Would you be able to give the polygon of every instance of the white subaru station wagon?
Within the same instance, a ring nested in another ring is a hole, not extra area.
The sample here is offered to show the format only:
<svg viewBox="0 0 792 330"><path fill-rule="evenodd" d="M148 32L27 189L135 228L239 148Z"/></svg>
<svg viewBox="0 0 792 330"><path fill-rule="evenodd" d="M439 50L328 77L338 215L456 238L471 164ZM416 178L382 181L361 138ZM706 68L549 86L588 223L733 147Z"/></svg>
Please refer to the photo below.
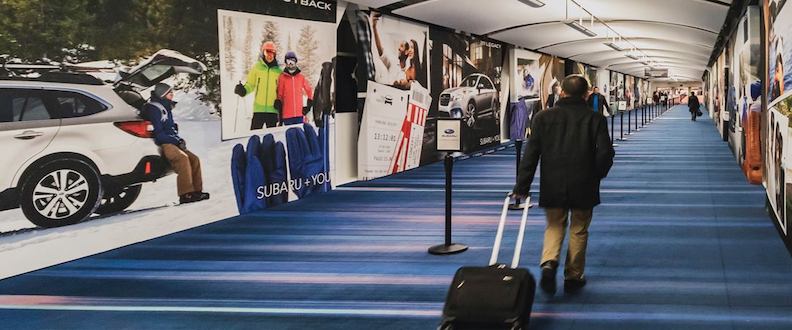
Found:
<svg viewBox="0 0 792 330"><path fill-rule="evenodd" d="M171 172L152 136L152 125L138 117L138 111L146 102L139 92L180 72L199 74L206 69L202 63L174 51L161 50L128 72L122 73L117 81L108 84L88 74L55 70L42 73L37 78L24 78L14 74L12 69L0 70L0 169L0 211L20 207L27 218L37 226L54 227L77 223L93 214L108 214L124 210L136 200L141 190L141 183L154 181Z"/></svg>

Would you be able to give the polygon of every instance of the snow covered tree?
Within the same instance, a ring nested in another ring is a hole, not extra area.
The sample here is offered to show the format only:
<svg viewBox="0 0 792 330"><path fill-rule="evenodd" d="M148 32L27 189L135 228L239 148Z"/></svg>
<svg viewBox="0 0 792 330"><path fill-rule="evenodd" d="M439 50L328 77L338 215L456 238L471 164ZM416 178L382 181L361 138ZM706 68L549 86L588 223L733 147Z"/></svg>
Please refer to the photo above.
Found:
<svg viewBox="0 0 792 330"><path fill-rule="evenodd" d="M318 61L316 52L319 48L318 42L315 38L316 30L309 25L305 25L301 30L297 45L297 49L296 51L298 56L300 69L308 80L312 87L316 80L316 75L319 73L318 70L321 63Z"/></svg>
<svg viewBox="0 0 792 330"><path fill-rule="evenodd" d="M253 31L251 19L247 19L246 25L245 36L243 44L242 52L244 57L243 68L244 72L243 75L252 67L255 62L257 51L254 52L253 48ZM244 75L240 78L244 80Z"/></svg>
<svg viewBox="0 0 792 330"><path fill-rule="evenodd" d="M262 32L261 37L260 43L263 43L267 41L272 41L276 46L276 50L279 58L283 56L282 48L280 44L280 31L278 26L276 22L270 21L265 21L264 28Z"/></svg>
<svg viewBox="0 0 792 330"><path fill-rule="evenodd" d="M236 45L234 41L235 37L233 21L230 17L226 16L224 19L224 38L225 42L224 46L225 58L225 66L228 73L233 76L236 70L235 66L236 64L235 49L234 45Z"/></svg>

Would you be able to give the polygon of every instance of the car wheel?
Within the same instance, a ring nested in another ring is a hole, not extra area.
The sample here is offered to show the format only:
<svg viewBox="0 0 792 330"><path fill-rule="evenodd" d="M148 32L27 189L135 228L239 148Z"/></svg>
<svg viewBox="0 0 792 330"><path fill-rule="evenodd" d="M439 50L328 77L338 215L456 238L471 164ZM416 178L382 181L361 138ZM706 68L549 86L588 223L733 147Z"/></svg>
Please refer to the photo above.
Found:
<svg viewBox="0 0 792 330"><path fill-rule="evenodd" d="M124 210L133 204L139 196L143 185L134 185L122 188L120 191L116 192L111 195L105 194L102 199L98 208L93 212L97 214L103 215L120 212Z"/></svg>
<svg viewBox="0 0 792 330"><path fill-rule="evenodd" d="M467 126L471 128L473 128L476 124L476 120L477 113L475 103L471 101L472 102L469 102L465 110L464 116L464 120Z"/></svg>
<svg viewBox="0 0 792 330"><path fill-rule="evenodd" d="M92 166L83 161L75 159L63 159L47 163L32 172L24 182L20 197L20 207L27 218L33 223L42 227L55 227L73 224L81 221L91 215L98 205L102 191L98 173Z"/></svg>

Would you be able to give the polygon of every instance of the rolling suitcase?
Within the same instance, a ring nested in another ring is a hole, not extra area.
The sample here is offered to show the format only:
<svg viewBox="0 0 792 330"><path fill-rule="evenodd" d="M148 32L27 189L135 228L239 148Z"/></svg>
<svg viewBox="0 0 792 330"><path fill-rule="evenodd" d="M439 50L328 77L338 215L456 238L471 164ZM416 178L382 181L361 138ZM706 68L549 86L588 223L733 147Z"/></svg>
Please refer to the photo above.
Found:
<svg viewBox="0 0 792 330"><path fill-rule="evenodd" d="M530 272L526 269L518 267L523 238L527 219L528 207L523 209L519 231L511 267L504 264L498 264L497 260L508 210L509 196L504 203L490 261L488 267L474 267L464 266L458 269L450 286L443 311L443 318L440 329L454 330L463 329L527 329L535 293L536 282Z"/></svg>

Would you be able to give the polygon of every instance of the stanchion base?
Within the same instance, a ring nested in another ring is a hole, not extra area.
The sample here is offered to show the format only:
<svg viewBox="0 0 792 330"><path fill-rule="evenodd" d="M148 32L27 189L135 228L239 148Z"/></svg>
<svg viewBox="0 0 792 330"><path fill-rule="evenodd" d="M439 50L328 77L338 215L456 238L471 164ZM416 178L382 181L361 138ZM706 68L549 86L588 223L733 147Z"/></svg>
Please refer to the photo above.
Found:
<svg viewBox="0 0 792 330"><path fill-rule="evenodd" d="M435 255L446 255L460 253L466 251L468 248L468 246L461 244L453 243L449 245L444 244L433 246L428 249L428 253Z"/></svg>
<svg viewBox="0 0 792 330"><path fill-rule="evenodd" d="M629 139L625 138L619 138L616 140L621 141L626 141Z"/></svg>

